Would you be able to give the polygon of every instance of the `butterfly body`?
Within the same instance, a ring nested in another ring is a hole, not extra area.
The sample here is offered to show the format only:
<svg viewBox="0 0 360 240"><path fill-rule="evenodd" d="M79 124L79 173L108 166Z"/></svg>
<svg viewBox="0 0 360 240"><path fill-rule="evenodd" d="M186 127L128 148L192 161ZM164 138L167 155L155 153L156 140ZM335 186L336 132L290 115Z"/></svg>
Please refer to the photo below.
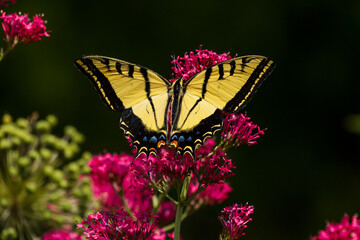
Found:
<svg viewBox="0 0 360 240"><path fill-rule="evenodd" d="M160 147L164 145L170 145L176 148L177 152L181 154L189 153L194 157L195 148L203 143L206 138L213 136L216 131L221 129L224 116L222 112L238 112L245 106L262 82L270 73L274 67L273 60L260 56L247 56L231 59L215 65L206 69L187 80L180 78L175 81L171 82L152 71L140 66L117 59L99 56L88 56L76 60L75 65L89 78L107 106L112 110L122 112L120 126L126 136L130 138L137 151L136 157L142 153L148 154L153 153L157 154Z"/></svg>

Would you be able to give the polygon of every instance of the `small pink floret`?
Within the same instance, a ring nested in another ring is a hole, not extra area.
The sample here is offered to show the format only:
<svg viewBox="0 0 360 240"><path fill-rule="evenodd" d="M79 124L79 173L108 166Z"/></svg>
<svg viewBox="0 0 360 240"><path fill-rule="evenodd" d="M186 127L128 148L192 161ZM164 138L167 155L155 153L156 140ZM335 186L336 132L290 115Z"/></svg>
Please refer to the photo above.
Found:
<svg viewBox="0 0 360 240"><path fill-rule="evenodd" d="M325 230L321 230L318 235L319 236L312 237L311 240L359 240L360 238L360 219L355 215L351 218L351 222L349 216L345 215L342 219L340 223L330 223L326 226Z"/></svg>
<svg viewBox="0 0 360 240"><path fill-rule="evenodd" d="M20 42L25 44L31 42L40 41L42 36L48 37L50 36L46 29L45 22L40 16L36 14L33 18L33 21L31 21L27 14L23 14L23 15L15 13L7 15L4 11L0 17L2 20L2 25L5 35L5 41L9 42L11 45L15 45Z"/></svg>
<svg viewBox="0 0 360 240"><path fill-rule="evenodd" d="M254 208L255 207L246 205L238 204L234 204L234 205L224 208L221 212L219 216L219 219L223 226L223 230L221 236L225 237L226 236L230 237L226 239L234 240L237 239L246 234L242 232L245 230L244 229L248 226L245 225L253 219L249 217L249 215L254 213Z"/></svg>

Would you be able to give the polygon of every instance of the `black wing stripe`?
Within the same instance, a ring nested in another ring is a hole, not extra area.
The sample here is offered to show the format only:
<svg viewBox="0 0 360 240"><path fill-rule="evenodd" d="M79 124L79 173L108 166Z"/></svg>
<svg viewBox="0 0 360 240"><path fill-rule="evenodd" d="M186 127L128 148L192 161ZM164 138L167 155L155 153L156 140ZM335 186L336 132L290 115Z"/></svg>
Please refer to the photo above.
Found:
<svg viewBox="0 0 360 240"><path fill-rule="evenodd" d="M231 67L230 71L230 75L231 77L234 73L236 66L236 62L235 61L231 61L230 63Z"/></svg>
<svg viewBox="0 0 360 240"><path fill-rule="evenodd" d="M180 128L178 129L181 129L187 120L189 116L195 108L199 103L199 102L203 100L200 98L199 98L192 107L189 111L187 115Z"/></svg>
<svg viewBox="0 0 360 240"><path fill-rule="evenodd" d="M140 69L140 73L141 73L145 81L145 91L147 95L147 99L148 99L152 108L154 117L156 124L156 126L160 126L158 124L157 118L155 112L155 108L151 97L150 96L151 91L150 88L150 81L148 77L147 69L146 69L142 67ZM129 68L129 72L130 74L130 70ZM134 69L133 70L134 72Z"/></svg>
<svg viewBox="0 0 360 240"><path fill-rule="evenodd" d="M134 65L130 65L129 63L128 68L129 68L128 71L128 76L131 78L133 78L134 69Z"/></svg>
<svg viewBox="0 0 360 240"><path fill-rule="evenodd" d="M206 97L205 96L205 94L207 90L206 90L209 78L210 78L212 72L212 68L208 68L205 73L205 76L202 89L202 98Z"/></svg>
<svg viewBox="0 0 360 240"><path fill-rule="evenodd" d="M241 89L226 105L223 109L223 111L230 112L236 111L235 110L236 106L237 107L236 112L237 112L243 108L248 102L259 87L263 81L264 81L274 68L274 64L268 67L269 68L263 73L263 71L264 67L267 66L270 61L270 59L263 59L257 67L244 85ZM256 84L255 83L261 73L263 74L260 79L258 80ZM245 98L245 100L240 107L239 105L243 99L244 100Z"/></svg>
<svg viewBox="0 0 360 240"><path fill-rule="evenodd" d="M218 66L219 70L219 76L218 80L219 80L223 79L224 73L223 64L219 64Z"/></svg>
<svg viewBox="0 0 360 240"><path fill-rule="evenodd" d="M95 88L101 97L104 103L114 111L121 111L125 108L121 101L117 96L109 81L97 68L93 63L92 60L84 58L85 59L77 59L75 62L76 67L89 79L90 79ZM84 64L87 68L87 69L83 66Z"/></svg>
<svg viewBox="0 0 360 240"><path fill-rule="evenodd" d="M116 62L115 66L117 71L120 75L124 75L122 73L121 67L121 63L120 62Z"/></svg>

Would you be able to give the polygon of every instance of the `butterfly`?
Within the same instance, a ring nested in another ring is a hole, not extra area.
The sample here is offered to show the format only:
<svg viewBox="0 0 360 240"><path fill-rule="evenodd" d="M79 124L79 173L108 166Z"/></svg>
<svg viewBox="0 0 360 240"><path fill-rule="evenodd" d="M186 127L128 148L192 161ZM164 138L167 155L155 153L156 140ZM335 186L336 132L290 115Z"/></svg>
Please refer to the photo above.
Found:
<svg viewBox="0 0 360 240"><path fill-rule="evenodd" d="M179 154L189 153L195 159L195 149L204 142L206 138L213 136L215 132L221 129L224 116L222 112L229 113L238 113L249 101L258 88L276 66L272 60L262 56L250 55L230 59L207 68L186 81L183 77L172 82L147 68L118 59L101 56L86 56L75 60L75 65L92 83L104 102L111 110L122 113L120 121L120 127L136 149L135 158L144 152L148 156L152 153L157 154L161 146L166 145L173 146Z"/></svg>

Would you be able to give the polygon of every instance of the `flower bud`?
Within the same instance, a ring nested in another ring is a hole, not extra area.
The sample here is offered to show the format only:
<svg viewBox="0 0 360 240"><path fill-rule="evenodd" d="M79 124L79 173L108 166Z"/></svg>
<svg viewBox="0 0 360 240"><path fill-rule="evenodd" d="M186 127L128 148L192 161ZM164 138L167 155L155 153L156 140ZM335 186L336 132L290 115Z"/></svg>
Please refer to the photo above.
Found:
<svg viewBox="0 0 360 240"><path fill-rule="evenodd" d="M41 159L48 160L50 159L52 154L51 150L50 150L46 148L41 148L40 151L40 156L43 158Z"/></svg>
<svg viewBox="0 0 360 240"><path fill-rule="evenodd" d="M36 123L35 128L38 132L49 132L51 129L51 125L48 121L42 120L40 120Z"/></svg>
<svg viewBox="0 0 360 240"><path fill-rule="evenodd" d="M9 175L13 177L16 176L18 176L19 173L19 169L15 166L10 166L8 169Z"/></svg>
<svg viewBox="0 0 360 240"><path fill-rule="evenodd" d="M30 160L29 157L19 157L18 159L18 163L20 167L24 168L28 166L30 164Z"/></svg>
<svg viewBox="0 0 360 240"><path fill-rule="evenodd" d="M62 180L63 180L64 176L63 172L61 170L58 169L54 170L54 171L52 175L50 175L50 178L54 181L58 183Z"/></svg>
<svg viewBox="0 0 360 240"><path fill-rule="evenodd" d="M43 172L45 176L49 177L53 175L54 171L53 167L49 165L45 165L43 169Z"/></svg>
<svg viewBox="0 0 360 240"><path fill-rule="evenodd" d="M0 150L4 150L8 149L12 147L12 142L8 139L0 139Z"/></svg>
<svg viewBox="0 0 360 240"><path fill-rule="evenodd" d="M18 118L16 121L16 125L20 127L21 128L25 129L28 128L29 124L29 121L27 119L23 118Z"/></svg>
<svg viewBox="0 0 360 240"><path fill-rule="evenodd" d="M58 120L55 115L50 114L50 115L47 116L46 119L52 127L56 126L58 122Z"/></svg>
<svg viewBox="0 0 360 240"><path fill-rule="evenodd" d="M28 192L33 193L36 191L37 187L35 183L33 182L26 182L25 184L25 188Z"/></svg>
<svg viewBox="0 0 360 240"><path fill-rule="evenodd" d="M5 229L1 232L0 239L8 240L17 239L18 236L16 231L15 228L10 227Z"/></svg>

